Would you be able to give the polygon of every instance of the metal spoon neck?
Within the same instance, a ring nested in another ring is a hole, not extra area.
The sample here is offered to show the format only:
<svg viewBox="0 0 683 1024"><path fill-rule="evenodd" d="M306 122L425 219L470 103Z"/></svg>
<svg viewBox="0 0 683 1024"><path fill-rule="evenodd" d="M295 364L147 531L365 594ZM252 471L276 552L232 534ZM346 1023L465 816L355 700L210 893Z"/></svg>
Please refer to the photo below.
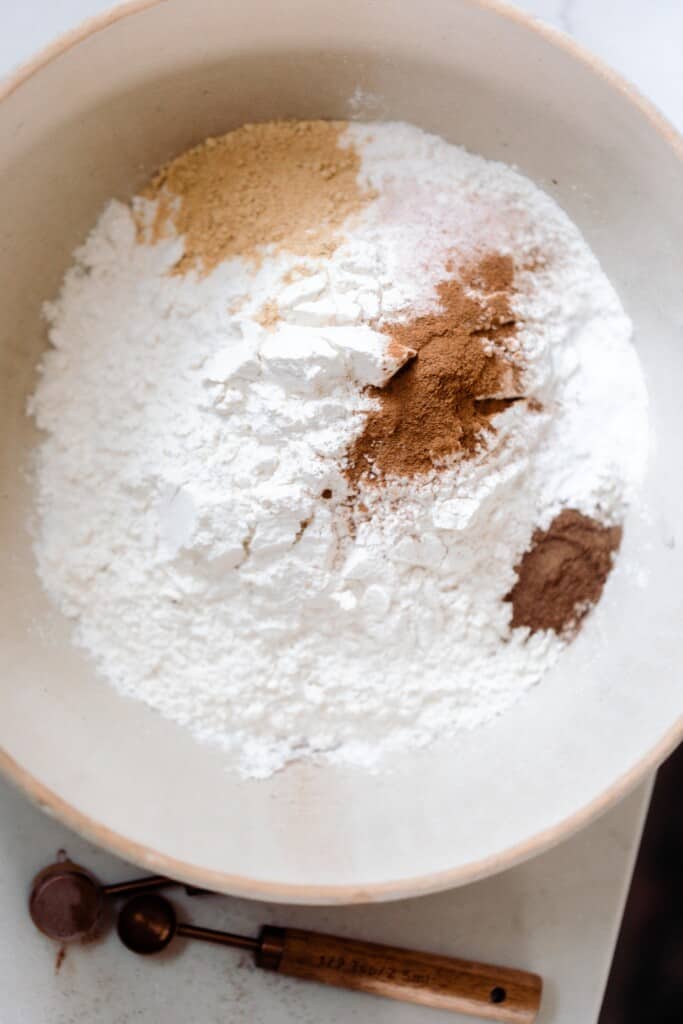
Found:
<svg viewBox="0 0 683 1024"><path fill-rule="evenodd" d="M176 884L171 880L164 876L148 876L113 884L103 885L101 888L103 894L108 897L127 895L133 895L139 892L145 893L170 886Z"/></svg>
<svg viewBox="0 0 683 1024"><path fill-rule="evenodd" d="M192 925L184 923L178 923L176 930L176 935L225 946L257 952L260 944L258 939L240 935Z"/></svg>

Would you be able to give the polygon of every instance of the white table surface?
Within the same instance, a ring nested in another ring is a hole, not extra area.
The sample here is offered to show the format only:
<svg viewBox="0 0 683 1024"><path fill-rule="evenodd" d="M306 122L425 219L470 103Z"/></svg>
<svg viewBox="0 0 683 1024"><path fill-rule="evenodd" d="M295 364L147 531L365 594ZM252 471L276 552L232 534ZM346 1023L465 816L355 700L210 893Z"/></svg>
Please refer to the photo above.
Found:
<svg viewBox="0 0 683 1024"><path fill-rule="evenodd" d="M56 947L33 929L26 912L27 887L33 874L62 848L108 882L135 876L137 870L96 849L38 811L0 781L0 905L3 915L0 943L0 1024L186 1024L390 1024L462 1023L471 1019L287 980L252 969L250 958L212 947L180 941L158 959L140 960L125 951L112 934L94 945L70 947L59 971L55 969ZM290 924L517 966L541 972L547 984L539 1024L594 1024L597 1018L650 792L650 780L611 812L554 850L491 879L443 894L367 908L289 908L220 897L176 898L185 915L208 926L255 933L262 922ZM528 0L517 5L571 34L636 83L679 128L683 128L683 75L680 70L680 41L683 37L683 4L678 0ZM0 5L0 76L62 32L111 5L105 0L4 0Z"/></svg>

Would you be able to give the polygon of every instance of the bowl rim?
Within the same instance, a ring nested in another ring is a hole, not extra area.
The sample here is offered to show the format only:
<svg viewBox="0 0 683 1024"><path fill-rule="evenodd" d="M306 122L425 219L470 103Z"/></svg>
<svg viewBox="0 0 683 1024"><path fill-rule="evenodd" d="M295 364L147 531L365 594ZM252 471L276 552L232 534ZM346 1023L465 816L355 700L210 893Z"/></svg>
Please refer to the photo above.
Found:
<svg viewBox="0 0 683 1024"><path fill-rule="evenodd" d="M302 885L259 880L202 867L169 856L114 831L100 821L79 811L20 765L0 746L0 772L39 808L95 844L128 861L161 874L219 892L256 899L307 904L353 904L412 897L457 887L501 872L556 845L584 827L620 801L663 762L683 738L683 714L662 738L606 789L576 811L551 826L497 853L440 872L363 885ZM637 109L669 145L683 166L683 137L656 106L620 74L565 33L500 0L467 0L468 4L517 23L593 71ZM0 80L0 104L37 72L91 36L124 19L163 4L166 0L129 0L85 20L57 38Z"/></svg>

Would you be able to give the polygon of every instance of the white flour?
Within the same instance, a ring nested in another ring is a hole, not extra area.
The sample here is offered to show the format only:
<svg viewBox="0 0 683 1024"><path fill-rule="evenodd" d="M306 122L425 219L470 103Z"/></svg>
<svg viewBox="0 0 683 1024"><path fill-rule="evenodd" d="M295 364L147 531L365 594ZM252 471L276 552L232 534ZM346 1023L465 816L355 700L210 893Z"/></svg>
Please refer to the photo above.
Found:
<svg viewBox="0 0 683 1024"><path fill-rule="evenodd" d="M149 246L137 243L132 212L119 202L108 205L48 312L51 344L30 410L47 435L38 452L38 568L46 589L75 624L75 637L114 686L232 751L238 771L265 777L293 758L315 754L371 766L388 750L429 742L446 731L478 725L503 710L551 667L564 645L553 633L510 632L510 605L502 602L533 532L567 505L607 521L618 521L637 487L645 458L646 397L626 317L614 292L576 229L552 201L510 168L482 160L406 125L350 125L347 136L362 152L362 173L380 193L334 256L282 281L302 259L273 255L257 271L239 260L224 263L204 279L168 275L184 247L180 237ZM361 389L386 379L398 365L367 321L435 306L436 286L454 249L465 258L483 247L513 254L518 266L542 252L546 269L519 273L515 310L522 324L518 337L527 363L525 393L541 401L544 412L532 413L522 401L497 417L489 450L430 479L400 481L362 495L372 512L350 533L342 459L373 401ZM284 321L270 334L255 321L265 301L277 297ZM246 297L237 313L229 313L233 300Z"/></svg>

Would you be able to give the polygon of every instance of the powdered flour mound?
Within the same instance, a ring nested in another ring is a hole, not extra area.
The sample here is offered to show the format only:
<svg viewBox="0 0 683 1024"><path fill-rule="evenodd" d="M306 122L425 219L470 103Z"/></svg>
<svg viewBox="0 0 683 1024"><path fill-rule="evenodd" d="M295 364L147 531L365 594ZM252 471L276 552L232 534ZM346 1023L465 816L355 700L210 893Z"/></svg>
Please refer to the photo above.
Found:
<svg viewBox="0 0 683 1024"><path fill-rule="evenodd" d="M568 639L549 619L512 616L524 554L563 511L616 528L637 491L645 459L646 398L628 321L610 284L575 227L550 199L518 174L404 124L327 125L316 121L306 128L258 127L258 164L274 161L267 175L254 169L254 135L243 129L170 166L134 204L109 203L47 311L51 341L30 410L46 434L37 455L38 569L49 594L74 621L74 635L112 684L230 751L239 772L264 777L295 758L314 756L375 766L387 751L427 743L445 732L478 725L502 711L552 666ZM298 190L310 196L310 234L281 210L294 167ZM229 183L250 210L231 230L222 196ZM288 165L276 164L284 133L288 139ZM218 249L212 231L211 206L220 224Z"/></svg>

